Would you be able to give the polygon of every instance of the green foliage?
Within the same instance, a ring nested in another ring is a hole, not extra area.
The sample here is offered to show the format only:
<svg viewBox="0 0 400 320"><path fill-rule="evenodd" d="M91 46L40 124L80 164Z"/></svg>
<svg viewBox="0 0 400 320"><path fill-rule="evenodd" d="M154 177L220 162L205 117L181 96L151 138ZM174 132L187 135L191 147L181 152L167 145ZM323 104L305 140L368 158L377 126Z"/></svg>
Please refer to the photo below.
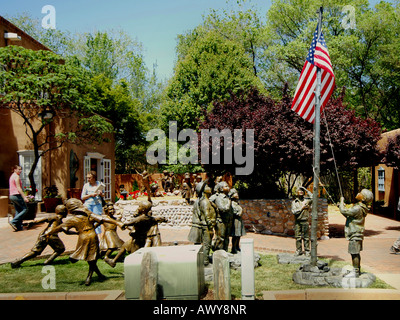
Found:
<svg viewBox="0 0 400 320"><path fill-rule="evenodd" d="M150 73L144 62L141 44L129 36L122 30L75 34L60 31L54 32L43 31L38 20L22 15L14 18L9 18L12 22L55 52L62 54L66 61L80 70L86 76L91 77L92 87L82 98L84 104L90 101L92 105L91 110L98 115L91 118L80 119L81 128L89 128L92 122L101 119L114 128L116 143L116 149L117 173L134 172L136 166L140 167L147 160L142 156L146 146L144 139L144 132L159 126L160 108L164 84L157 79L155 65ZM73 132L66 133L60 132L56 135L58 139L78 140L78 136Z"/></svg>
<svg viewBox="0 0 400 320"><path fill-rule="evenodd" d="M50 185L52 186L45 187L45 194L44 198L56 198L61 197L58 192L58 189L56 185Z"/></svg>
<svg viewBox="0 0 400 320"><path fill-rule="evenodd" d="M345 1L341 0L332 0L324 3L323 30L330 54L335 74L337 87L341 88L345 86L350 93L346 97L349 107L357 111L358 115L371 118L380 122L384 128L393 129L400 127L400 113L398 109L400 84L399 71L400 59L398 55L399 45L400 20L398 5L382 1L373 8L369 8L366 0ZM279 97L284 83L288 82L290 90L294 92L317 22L316 9L321 5L321 1L285 0L280 0L273 3L268 13L267 28L267 34L271 36L268 48L264 51L265 63L260 74L269 91L275 96ZM343 28L343 21L346 17L346 11L342 11L345 5L351 5L355 9L354 16L355 28Z"/></svg>
<svg viewBox="0 0 400 320"><path fill-rule="evenodd" d="M103 141L105 133L112 132L112 126L104 119L92 113L97 109L96 102L89 94L93 91L90 80L84 71L68 62L63 62L59 56L49 51L34 51L15 46L9 46L0 49L0 63L4 69L0 73L0 81L3 85L2 90L5 94L0 99L0 107L8 109L20 115L26 121L25 125L33 130L27 135L32 139L41 132L47 123L43 123L35 130L32 122L38 119L41 112L46 109L52 111L56 118L63 119L75 116L79 121L79 125L75 130L58 134L58 138L74 138L74 143L93 143ZM86 130L92 130L89 135ZM47 145L47 141L40 145Z"/></svg>
<svg viewBox="0 0 400 320"><path fill-rule="evenodd" d="M56 274L56 290L42 288L42 280L46 274L42 273L44 260L32 260L24 262L21 268L17 269L12 269L10 264L4 264L0 266L0 274L1 292L5 293L42 292L67 292L90 291L115 290L124 290L123 264L119 262L114 270L102 260L97 263L100 270L108 279L101 282L97 280L97 275L93 275L93 280L90 286L83 285L88 272L88 264L84 261L79 261L73 264L70 262L68 256L64 256L56 259L54 263Z"/></svg>
<svg viewBox="0 0 400 320"><path fill-rule="evenodd" d="M86 144L101 143L107 141L106 134L113 132L112 126L106 119L95 114L97 101L89 95L94 90L85 71L68 61L63 62L59 56L50 51L33 51L17 46L0 47L0 64L3 68L0 72L0 82L2 86L1 90L4 94L0 96L0 109L7 109L21 117L26 128L26 133L33 146L35 157L29 176L32 187L36 190L33 174L39 159L50 150L57 148L67 142L78 144ZM64 122L63 120L70 122L72 118L78 119L76 124L72 126L59 126L57 132L47 132L43 129L52 121ZM44 110L51 111L54 119L40 121L40 115ZM42 154L38 155L41 149Z"/></svg>
<svg viewBox="0 0 400 320"><path fill-rule="evenodd" d="M256 76L252 72L252 62L246 54L244 48L233 41L226 39L216 32L210 31L192 42L187 54L182 59L178 61L173 79L170 82L166 90L167 99L165 105L163 106L164 126L167 126L169 121L178 121L178 130L185 128L198 128L198 121L203 117L203 112L211 108L213 101L226 100L231 92L247 91L252 87L261 87L261 84Z"/></svg>

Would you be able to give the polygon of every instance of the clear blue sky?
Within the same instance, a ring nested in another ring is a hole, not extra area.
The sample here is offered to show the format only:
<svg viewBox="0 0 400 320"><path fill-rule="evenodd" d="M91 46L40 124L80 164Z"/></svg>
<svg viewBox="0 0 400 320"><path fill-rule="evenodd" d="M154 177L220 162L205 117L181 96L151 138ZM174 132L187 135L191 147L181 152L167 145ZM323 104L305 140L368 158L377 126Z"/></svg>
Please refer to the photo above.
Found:
<svg viewBox="0 0 400 320"><path fill-rule="evenodd" d="M161 79L171 77L175 58L176 36L194 28L202 22L202 15L208 13L210 8L217 9L230 8L225 0L105 0L3 0L0 6L0 15L15 16L19 14L26 13L35 18L41 19L46 15L41 13L42 7L46 5L53 5L56 10L56 28L63 31L80 32L91 32L98 30L122 29L132 37L143 44L146 65L150 70L154 62L158 64L157 73ZM265 16L271 4L271 0L252 0L251 4L260 10L260 14ZM379 2L375 0L369 3ZM235 3L235 0L228 3Z"/></svg>
<svg viewBox="0 0 400 320"><path fill-rule="evenodd" d="M73 32L91 32L98 30L122 29L132 37L143 44L146 65L150 70L154 62L158 64L157 73L161 79L171 76L175 58L176 36L194 28L202 22L202 15L208 13L210 8L218 9L223 8L229 8L225 0L106 0L25 0L16 0L8 1L2 0L0 7L0 15L14 16L18 14L27 13L32 17L41 19L46 15L41 13L43 5L53 5L56 10L56 28L63 31L67 30ZM271 2L270 0L252 0L253 4L266 14Z"/></svg>

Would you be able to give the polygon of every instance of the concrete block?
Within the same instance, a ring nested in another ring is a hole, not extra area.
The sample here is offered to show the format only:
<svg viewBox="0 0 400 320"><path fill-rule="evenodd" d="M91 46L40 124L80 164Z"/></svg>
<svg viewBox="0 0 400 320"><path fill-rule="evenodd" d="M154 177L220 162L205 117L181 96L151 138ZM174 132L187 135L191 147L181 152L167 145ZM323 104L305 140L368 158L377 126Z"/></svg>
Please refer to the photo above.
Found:
<svg viewBox="0 0 400 320"><path fill-rule="evenodd" d="M194 300L199 299L205 289L204 270L204 262L202 245L188 245L186 246L169 246L142 248L125 258L124 264L125 284L125 295L126 299L139 299L141 290L140 286L141 264L145 252L152 251L156 254L158 265L158 293L160 299L179 300L183 300L187 299Z"/></svg>
<svg viewBox="0 0 400 320"><path fill-rule="evenodd" d="M241 273L242 296L242 300L255 300L255 284L254 261L254 239L241 239L241 254L242 258Z"/></svg>

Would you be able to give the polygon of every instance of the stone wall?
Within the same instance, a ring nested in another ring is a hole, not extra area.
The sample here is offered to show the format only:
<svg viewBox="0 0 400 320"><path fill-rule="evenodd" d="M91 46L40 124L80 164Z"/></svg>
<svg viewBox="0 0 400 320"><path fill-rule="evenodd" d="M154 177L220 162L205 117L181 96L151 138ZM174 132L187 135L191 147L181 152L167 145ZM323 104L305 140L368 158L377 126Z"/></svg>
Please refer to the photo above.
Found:
<svg viewBox="0 0 400 320"><path fill-rule="evenodd" d="M162 216L168 219L168 222L159 224L160 226L175 227L180 228L185 227L189 228L191 226L192 218L192 211L193 213L192 205L188 205L185 199L177 200L159 200L152 198L153 203L152 212L154 217ZM134 214L138 207L140 201L136 200L119 200L115 205L117 215L123 222L128 221L132 219Z"/></svg>
<svg viewBox="0 0 400 320"><path fill-rule="evenodd" d="M255 200L240 200L239 203L243 210L243 216L242 216L245 226L248 231L264 234L272 234L294 236L294 217L291 211L291 204L292 200L288 199L269 200L263 199L257 199ZM319 205L317 235L318 239L327 239L329 235L328 203L326 199L319 199Z"/></svg>
<svg viewBox="0 0 400 320"><path fill-rule="evenodd" d="M290 210L292 200L287 199L273 200L259 199L261 200L240 200L239 203L243 210L243 220L247 231L263 234L272 234L290 236L294 236L294 217ZM153 199L153 216L163 216L168 219L168 223L162 223L161 226L173 227L180 228L185 227L190 228L192 219L192 205L187 205L185 199L175 200L167 200L163 198L157 199ZM327 239L329 235L328 205L326 199L319 199L319 205L317 235L318 239ZM119 200L115 205L116 210L118 215L122 221L128 221L133 218L133 214L138 209L139 200Z"/></svg>

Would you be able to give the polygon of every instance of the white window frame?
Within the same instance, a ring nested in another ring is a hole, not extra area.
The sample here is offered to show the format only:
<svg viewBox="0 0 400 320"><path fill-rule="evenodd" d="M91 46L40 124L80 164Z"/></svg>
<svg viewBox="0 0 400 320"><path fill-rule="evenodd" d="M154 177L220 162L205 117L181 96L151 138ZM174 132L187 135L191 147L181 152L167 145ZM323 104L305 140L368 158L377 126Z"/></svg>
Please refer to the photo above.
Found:
<svg viewBox="0 0 400 320"><path fill-rule="evenodd" d="M19 164L22 168L22 171L20 177L22 185L24 191L24 187L29 187L30 185L29 177L28 177L34 158L34 150L21 150L17 151L19 158ZM36 191L35 200L38 201L42 201L42 191L43 193L42 186L42 157L40 157L36 168L34 174L34 178L36 185L37 193ZM43 152L39 150L39 154L40 156Z"/></svg>
<svg viewBox="0 0 400 320"><path fill-rule="evenodd" d="M382 167L381 166L378 170L378 191L381 192L385 192L385 169Z"/></svg>
<svg viewBox="0 0 400 320"><path fill-rule="evenodd" d="M110 201L111 201L111 176L112 164L110 159L103 159L103 182L105 185L105 195L104 199Z"/></svg>

